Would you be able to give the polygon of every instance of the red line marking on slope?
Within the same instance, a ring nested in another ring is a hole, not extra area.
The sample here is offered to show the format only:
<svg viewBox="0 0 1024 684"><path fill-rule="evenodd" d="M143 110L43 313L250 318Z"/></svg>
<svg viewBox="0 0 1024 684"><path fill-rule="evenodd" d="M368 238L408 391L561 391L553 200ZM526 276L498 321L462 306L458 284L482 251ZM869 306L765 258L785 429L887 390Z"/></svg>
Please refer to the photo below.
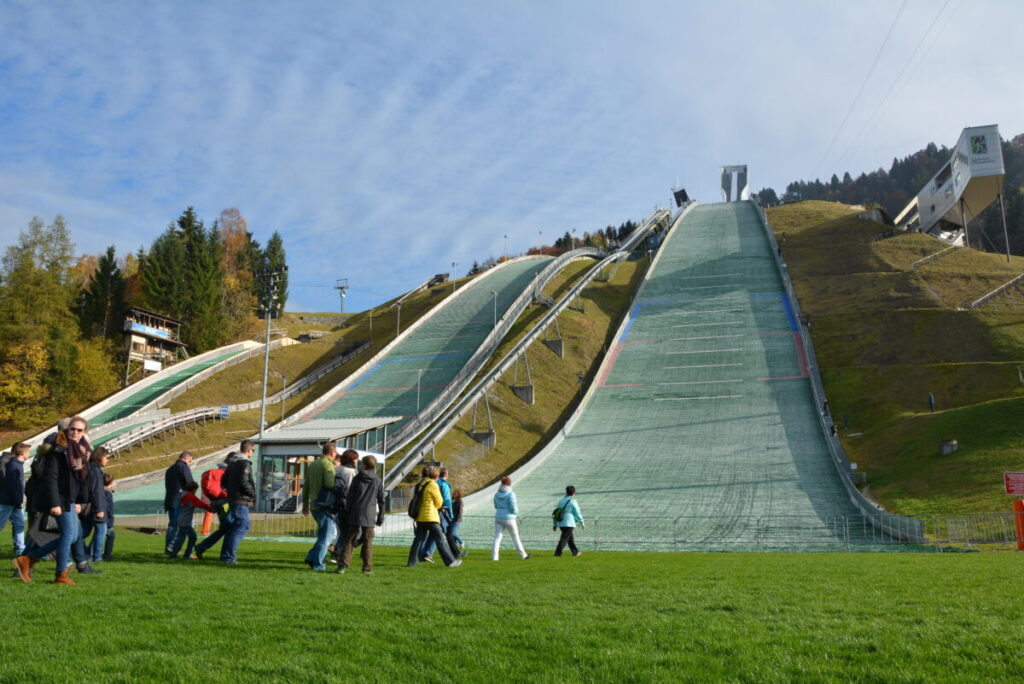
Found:
<svg viewBox="0 0 1024 684"><path fill-rule="evenodd" d="M610 374L613 367L622 348L622 343L616 343L610 353L610 356L606 363L603 371L597 382L597 387L605 387L605 382Z"/></svg>
<svg viewBox="0 0 1024 684"><path fill-rule="evenodd" d="M805 378L809 378L809 366L803 341L800 332L792 332L797 351L798 361L800 365L801 377Z"/></svg>

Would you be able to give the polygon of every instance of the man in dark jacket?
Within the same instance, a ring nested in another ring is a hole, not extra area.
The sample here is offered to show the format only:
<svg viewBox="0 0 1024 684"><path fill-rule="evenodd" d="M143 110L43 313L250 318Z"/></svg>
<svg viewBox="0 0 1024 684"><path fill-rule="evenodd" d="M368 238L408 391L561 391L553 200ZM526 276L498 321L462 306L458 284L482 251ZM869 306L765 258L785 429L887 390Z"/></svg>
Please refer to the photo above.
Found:
<svg viewBox="0 0 1024 684"><path fill-rule="evenodd" d="M30 448L28 444L20 442L13 447L9 459L0 473L4 485L0 489L0 531L4 528L9 520L11 524L15 557L23 554L25 547L25 520L23 510L23 504L25 496L24 475L24 464L30 452Z"/></svg>
<svg viewBox="0 0 1024 684"><path fill-rule="evenodd" d="M45 465L40 484L33 500L39 511L57 520L60 537L15 558L15 564L20 578L25 582L31 582L31 565L52 552L56 553L56 584L76 584L69 576L69 563L72 546L81 533L78 517L83 504L90 503L88 480L88 463L91 450L85 436L87 421L77 416L71 419L69 427L60 434L45 456Z"/></svg>
<svg viewBox="0 0 1024 684"><path fill-rule="evenodd" d="M168 514L168 524L165 539L165 554L169 556L173 540L177 530L177 521L180 500L188 484L195 482L191 471L192 455L189 451L183 451L178 458L165 472L165 492L164 507Z"/></svg>
<svg viewBox="0 0 1024 684"><path fill-rule="evenodd" d="M385 505L383 485L376 473L377 462L373 456L367 455L362 458L362 468L352 480L347 494L347 523L348 533L342 550L337 573L344 573L351 561L353 547L357 538L362 534L363 540L361 556L364 573L372 573L372 544L376 527L383 524Z"/></svg>
<svg viewBox="0 0 1024 684"><path fill-rule="evenodd" d="M250 528L249 508L255 504L256 491L251 469L251 458L255 449L251 440L243 440L240 445L240 453L235 453L233 459L229 457L223 479L223 485L228 495L229 512L225 519L228 527L222 546L221 561L230 565L237 564L237 549Z"/></svg>

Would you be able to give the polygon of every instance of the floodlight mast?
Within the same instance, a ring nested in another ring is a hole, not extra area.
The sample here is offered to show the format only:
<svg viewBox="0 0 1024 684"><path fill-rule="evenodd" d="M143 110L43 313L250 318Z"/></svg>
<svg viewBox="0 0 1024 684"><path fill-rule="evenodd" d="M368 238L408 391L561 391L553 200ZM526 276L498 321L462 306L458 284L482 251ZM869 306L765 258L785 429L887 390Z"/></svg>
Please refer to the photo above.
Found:
<svg viewBox="0 0 1024 684"><path fill-rule="evenodd" d="M261 305L260 312L267 320L265 336L264 365L262 383L259 438L263 439L266 423L266 406L269 364L271 321L274 316L275 311L279 306L278 293L280 280L288 270L287 265L278 268L258 270L254 274L261 284Z"/></svg>
<svg viewBox="0 0 1024 684"><path fill-rule="evenodd" d="M342 279L337 279L334 289L339 290L340 300L340 313L344 313L344 308L345 298L349 287L347 277Z"/></svg>

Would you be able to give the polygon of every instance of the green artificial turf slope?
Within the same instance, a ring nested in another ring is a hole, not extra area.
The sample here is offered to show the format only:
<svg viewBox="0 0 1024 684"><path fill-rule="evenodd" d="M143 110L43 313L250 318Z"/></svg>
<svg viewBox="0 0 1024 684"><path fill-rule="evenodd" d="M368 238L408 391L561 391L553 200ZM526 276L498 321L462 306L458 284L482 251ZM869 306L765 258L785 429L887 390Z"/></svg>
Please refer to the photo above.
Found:
<svg viewBox="0 0 1024 684"><path fill-rule="evenodd" d="M553 558L548 548L523 562L507 551L497 564L475 550L457 570L437 564L406 569L404 548L378 548L375 575L312 573L302 563L306 544L244 541L237 568L208 561L168 561L159 556L160 538L123 531L117 542L118 561L105 564L103 575L81 577L77 588L8 580L2 591L6 621L0 681L437 681L1019 681L1022 677L1019 583L1021 558L1013 554L664 554L586 553L578 558ZM39 579L51 576L52 564L36 566Z"/></svg>

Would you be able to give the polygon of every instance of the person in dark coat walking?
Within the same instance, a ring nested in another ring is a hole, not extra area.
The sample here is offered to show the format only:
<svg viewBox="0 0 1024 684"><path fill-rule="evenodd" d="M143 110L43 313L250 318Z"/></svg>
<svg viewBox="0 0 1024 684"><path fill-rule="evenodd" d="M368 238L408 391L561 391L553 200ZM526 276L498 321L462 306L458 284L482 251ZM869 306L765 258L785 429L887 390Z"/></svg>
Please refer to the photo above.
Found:
<svg viewBox="0 0 1024 684"><path fill-rule="evenodd" d="M72 585L77 584L69 577L71 548L82 532L78 517L83 504L90 503L89 473L88 466L91 449L85 437L88 422L76 415L64 432L60 433L45 455L37 454L37 458L45 458L42 480L33 498L37 510L56 520L59 537L14 559L14 564L20 578L26 583L32 581L31 569L34 564L51 553L56 555L56 577L53 583Z"/></svg>
<svg viewBox="0 0 1024 684"><path fill-rule="evenodd" d="M249 509L255 504L256 490L252 474L250 460L254 452L254 442L244 439L240 444L240 453L234 454L234 459L229 457L228 464L223 477L223 485L228 495L229 512L225 520L228 526L221 549L221 561L229 565L237 564L237 551L240 543L250 528Z"/></svg>
<svg viewBox="0 0 1024 684"><path fill-rule="evenodd" d="M357 538L361 535L363 540L361 551L362 569L363 573L372 573L372 545L376 526L382 525L385 511L385 502L383 485L376 473L377 461L373 456L367 455L362 458L362 468L352 480L347 494L347 536L341 552L338 573L343 573L351 563L352 551Z"/></svg>
<svg viewBox="0 0 1024 684"><path fill-rule="evenodd" d="M177 530L177 521L181 498L189 484L195 482L191 471L192 455L189 451L183 451L178 458L165 472L165 491L164 508L168 515L168 524L165 536L165 554L170 556L172 546Z"/></svg>

